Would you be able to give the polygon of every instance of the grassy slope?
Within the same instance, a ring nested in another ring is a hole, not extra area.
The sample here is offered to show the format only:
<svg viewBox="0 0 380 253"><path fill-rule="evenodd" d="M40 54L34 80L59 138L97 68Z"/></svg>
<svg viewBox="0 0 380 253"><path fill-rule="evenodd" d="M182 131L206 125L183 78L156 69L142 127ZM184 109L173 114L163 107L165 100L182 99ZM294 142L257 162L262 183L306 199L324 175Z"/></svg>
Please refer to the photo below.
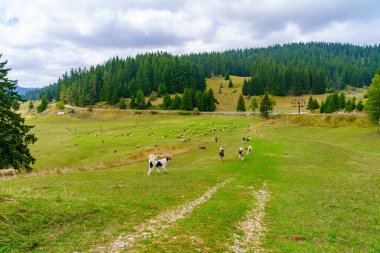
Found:
<svg viewBox="0 0 380 253"><path fill-rule="evenodd" d="M239 97L242 92L242 85L245 77L230 76L235 88L228 88L228 79L227 81L222 77L217 76L217 77L208 78L206 83L208 88L212 88L215 96L220 103L217 107L217 110L226 111L236 111L237 102ZM294 96L274 97L276 101L276 105L274 111L278 113L287 113L298 112L298 109L291 106L291 102L292 98L304 98L307 102L309 98L309 95L304 95L295 97ZM347 97L351 98L355 96L358 99L363 98L365 90L359 88L354 91L350 90L345 92ZM323 94L321 95L314 95L312 96L318 99L319 104L322 100L326 100L327 94ZM250 105L249 97L245 97L245 103L248 111L251 110ZM219 84L223 84L224 88L222 88L222 94L219 94ZM306 112L306 107L301 110ZM236 87L236 93L233 92ZM260 99L258 96L258 102Z"/></svg>
<svg viewBox="0 0 380 253"><path fill-rule="evenodd" d="M240 233L235 225L252 206L253 199L247 187L259 188L266 181L272 196L266 210L265 222L268 230L263 247L274 252L377 252L380 248L377 238L379 231L379 218L378 207L379 199L380 141L372 129L348 127L340 128L322 128L277 124L269 125L260 118L213 116L125 115L100 112L103 116L82 114L71 117L47 116L27 121L37 125L35 130L39 140L32 150L38 161L35 171L54 170L58 167L75 167L73 173L14 178L0 183L0 252L64 252L89 249L113 241L122 231L130 231L133 227L167 209L198 197L209 187L226 178L234 177L233 181L219 191L206 203L198 208L187 218L179 221L167 231L168 237L149 239L135 246L137 251L226 251L226 243L232 243L234 233ZM167 175L146 176L147 166L143 149L165 133L169 136L164 140L162 152L188 151L174 155ZM236 158L241 136L253 136L254 154L242 162ZM219 144L212 141L213 134L207 131L215 127L226 150L226 159L220 162L217 158ZM105 133L105 144L101 147L97 133L100 120ZM185 132L191 143L184 143L176 138L179 133L170 131ZM108 168L104 170L79 171L90 166ZM137 162L128 164L125 158L131 154ZM205 152L196 148L202 143L208 147ZM149 131L155 132L155 136L146 136ZM4 197L16 200L4 202ZM193 129L188 132L182 130L188 127ZM124 135L131 130L132 136ZM140 157L145 160L138 163Z"/></svg>

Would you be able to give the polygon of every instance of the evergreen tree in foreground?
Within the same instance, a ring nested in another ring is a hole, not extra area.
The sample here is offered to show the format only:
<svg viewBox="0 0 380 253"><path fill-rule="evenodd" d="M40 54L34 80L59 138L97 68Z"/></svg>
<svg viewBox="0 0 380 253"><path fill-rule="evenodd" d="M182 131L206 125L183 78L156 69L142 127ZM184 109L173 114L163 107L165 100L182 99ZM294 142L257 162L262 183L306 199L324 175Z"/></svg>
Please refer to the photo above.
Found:
<svg viewBox="0 0 380 253"><path fill-rule="evenodd" d="M11 167L18 169L25 168L28 172L32 170L30 166L35 160L30 153L28 146L37 140L35 136L29 132L32 127L24 124L24 118L22 118L20 114L16 113L20 106L20 102L23 101L18 93L15 91L16 87L16 82L14 81L8 80L7 75L10 69L6 69L5 66L7 62L0 62L0 141L0 169L3 169Z"/></svg>
<svg viewBox="0 0 380 253"><path fill-rule="evenodd" d="M372 80L371 84L368 90L368 99L366 103L366 110L370 119L377 127L377 133L379 133L380 135L380 67Z"/></svg>
<svg viewBox="0 0 380 253"><path fill-rule="evenodd" d="M245 103L244 99L242 95L240 95L238 101L237 107L237 111L246 111Z"/></svg>
<svg viewBox="0 0 380 253"><path fill-rule="evenodd" d="M268 118L269 114L273 109L274 104L275 106L275 101L268 96L266 93L260 104L260 112L262 117Z"/></svg>

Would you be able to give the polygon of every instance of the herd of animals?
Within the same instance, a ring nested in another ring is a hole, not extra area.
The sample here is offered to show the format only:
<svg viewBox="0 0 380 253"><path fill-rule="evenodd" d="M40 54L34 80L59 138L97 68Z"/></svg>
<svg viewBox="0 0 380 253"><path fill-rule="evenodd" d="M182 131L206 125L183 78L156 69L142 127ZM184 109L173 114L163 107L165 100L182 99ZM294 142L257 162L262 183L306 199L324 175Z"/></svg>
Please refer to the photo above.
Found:
<svg viewBox="0 0 380 253"><path fill-rule="evenodd" d="M148 175L152 175L151 174L156 167L157 170L159 174L160 172L160 168L164 169L165 173L167 173L166 165L171 159L170 155L162 155L162 156L154 154L149 154L148 159L149 170L148 171ZM244 160L244 148L240 146L238 153L239 160ZM224 148L220 146L219 153L219 160L223 159L225 154L224 153ZM250 155L252 152L252 146L249 145L249 146L245 148L246 152L246 155ZM250 141L250 137L243 137L242 140L243 144L246 141ZM216 136L214 139L216 143L221 138ZM204 146L201 146L198 148L203 150L207 148Z"/></svg>

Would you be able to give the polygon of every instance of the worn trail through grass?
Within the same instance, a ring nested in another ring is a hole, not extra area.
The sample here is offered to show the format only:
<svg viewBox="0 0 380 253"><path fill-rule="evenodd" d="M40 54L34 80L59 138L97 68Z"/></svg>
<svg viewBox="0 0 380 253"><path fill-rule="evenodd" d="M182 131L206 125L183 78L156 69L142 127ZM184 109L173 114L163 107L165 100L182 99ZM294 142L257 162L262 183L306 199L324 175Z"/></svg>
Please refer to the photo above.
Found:
<svg viewBox="0 0 380 253"><path fill-rule="evenodd" d="M267 189L267 186L264 182L263 188L258 191L252 191L252 195L254 196L256 200L255 207L251 210L246 213L245 220L239 222L238 227L240 230L244 232L244 236L240 236L234 233L234 244L229 247L233 252L241 253L246 252L263 252L262 243L265 236L266 229L263 223L265 215L265 206L269 199L270 195Z"/></svg>
<svg viewBox="0 0 380 253"><path fill-rule="evenodd" d="M149 220L146 222L135 227L133 232L125 234L120 235L116 240L106 247L99 247L97 250L93 250L93 252L119 252L124 249L133 247L135 243L138 243L138 240L143 239L160 236L164 233L164 230L170 227L174 223L178 220L185 218L189 214L197 207L205 203L217 192L219 188L223 187L232 180L232 177L210 188L202 195L200 197L177 208L165 211L154 218Z"/></svg>

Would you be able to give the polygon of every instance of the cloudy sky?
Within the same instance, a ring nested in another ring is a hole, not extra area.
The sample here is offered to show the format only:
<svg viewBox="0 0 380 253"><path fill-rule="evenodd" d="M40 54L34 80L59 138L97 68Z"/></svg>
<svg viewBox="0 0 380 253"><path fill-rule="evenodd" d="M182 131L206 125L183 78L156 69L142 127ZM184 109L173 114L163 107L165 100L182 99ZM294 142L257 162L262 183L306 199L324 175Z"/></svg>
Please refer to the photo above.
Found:
<svg viewBox="0 0 380 253"><path fill-rule="evenodd" d="M59 76L71 68L86 67L103 62L113 56L125 57L148 51L168 51L174 54L181 54L193 52L214 51L236 48L258 47L291 42L309 41L347 42L362 45L380 43L380 0L209 0L186 0L182 1L166 0L109 0L105 1L95 0L0 0L0 48L1 60L8 60L8 67L11 67L10 77L18 80L19 85L25 87L41 87L55 82Z"/></svg>

